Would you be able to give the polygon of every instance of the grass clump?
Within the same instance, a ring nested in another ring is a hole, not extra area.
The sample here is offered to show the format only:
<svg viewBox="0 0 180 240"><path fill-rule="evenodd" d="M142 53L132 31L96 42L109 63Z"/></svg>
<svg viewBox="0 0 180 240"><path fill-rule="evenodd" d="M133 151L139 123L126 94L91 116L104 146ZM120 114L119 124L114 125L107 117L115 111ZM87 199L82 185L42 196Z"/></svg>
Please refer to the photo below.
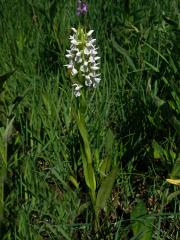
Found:
<svg viewBox="0 0 180 240"><path fill-rule="evenodd" d="M84 21L87 27L95 29L101 60L101 81L99 87L91 95L88 102L88 115L85 119L89 136L89 143L93 152L92 156L94 160L102 161L104 165L93 165L98 178L97 186L100 186L102 170L106 176L106 159L110 159L112 166L118 166L118 170L112 191L105 206L99 210L99 229L93 229L93 210L84 177L80 148L81 138L73 111L75 101L71 89L71 83L65 68L65 51L69 46L70 28L79 24L79 17L75 15L76 9L76 1L15 1L1 1L0 6L1 21L0 26L0 112L0 164L1 170L0 205L1 239L104 239L147 239L180 239L179 190L178 186L168 184L166 178L179 179L180 134L179 129L180 104L179 94L180 46L179 35L180 29L179 12L180 6L178 0L166 1L116 1L116 3L91 0L88 4L88 12ZM74 184L71 177L77 181L79 188Z"/></svg>

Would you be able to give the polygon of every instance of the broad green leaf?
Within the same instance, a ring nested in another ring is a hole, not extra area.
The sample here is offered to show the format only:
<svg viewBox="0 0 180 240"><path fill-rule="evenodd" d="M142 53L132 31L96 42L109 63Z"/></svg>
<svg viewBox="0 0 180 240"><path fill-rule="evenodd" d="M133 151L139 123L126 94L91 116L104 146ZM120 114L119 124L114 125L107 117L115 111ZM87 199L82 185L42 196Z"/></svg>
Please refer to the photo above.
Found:
<svg viewBox="0 0 180 240"><path fill-rule="evenodd" d="M108 158L106 158L102 160L100 164L99 170L100 174L102 174L103 177L107 175L106 174L109 172L111 165L111 160Z"/></svg>
<svg viewBox="0 0 180 240"><path fill-rule="evenodd" d="M92 164L88 164L87 167L89 180L90 188L93 192L94 191L96 190L96 182L94 170L92 166Z"/></svg>
<svg viewBox="0 0 180 240"><path fill-rule="evenodd" d="M85 181L88 187L90 188L89 175L88 176L87 164L86 159L83 153L81 153L82 160L84 173Z"/></svg>
<svg viewBox="0 0 180 240"><path fill-rule="evenodd" d="M95 208L97 212L99 209L103 209L104 208L106 204L108 199L109 199L113 186L115 181L117 172L117 168L115 168L109 173L110 174L106 176L101 185L97 194L97 196Z"/></svg>
<svg viewBox="0 0 180 240"><path fill-rule="evenodd" d="M141 234L142 234L141 237L139 236L138 240L152 240L152 229L154 218L149 215L147 215L147 211L144 203L143 200L139 200L139 201L133 210L132 209L131 216L132 228L134 236Z"/></svg>
<svg viewBox="0 0 180 240"><path fill-rule="evenodd" d="M84 174L86 183L89 188L93 191L97 190L96 189L96 181L93 166L92 168L92 164L88 164L84 155L83 151L81 151L81 154L83 165Z"/></svg>
<svg viewBox="0 0 180 240"><path fill-rule="evenodd" d="M164 151L162 147L161 147L154 139L152 144L154 157L155 159L159 159L163 157L163 153Z"/></svg>

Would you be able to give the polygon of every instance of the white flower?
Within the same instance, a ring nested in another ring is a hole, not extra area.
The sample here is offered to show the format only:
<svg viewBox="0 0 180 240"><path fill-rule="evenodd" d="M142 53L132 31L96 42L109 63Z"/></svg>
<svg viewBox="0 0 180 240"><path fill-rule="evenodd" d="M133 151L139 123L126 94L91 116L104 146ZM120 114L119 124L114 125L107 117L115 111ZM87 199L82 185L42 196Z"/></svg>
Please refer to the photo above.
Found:
<svg viewBox="0 0 180 240"><path fill-rule="evenodd" d="M88 63L89 61L92 65L93 64L95 63L95 59L94 56L90 56L89 59Z"/></svg>
<svg viewBox="0 0 180 240"><path fill-rule="evenodd" d="M94 49L91 50L91 55L93 56L97 55L97 51Z"/></svg>
<svg viewBox="0 0 180 240"><path fill-rule="evenodd" d="M75 59L74 58L75 62L80 63L83 61L81 56L81 52L79 50L76 54Z"/></svg>
<svg viewBox="0 0 180 240"><path fill-rule="evenodd" d="M72 39L71 42L73 45L80 45L81 43L82 42L75 40L77 39Z"/></svg>
<svg viewBox="0 0 180 240"><path fill-rule="evenodd" d="M91 36L94 31L95 30L90 30L87 34L88 37Z"/></svg>
<svg viewBox="0 0 180 240"><path fill-rule="evenodd" d="M76 84L76 83L72 85L74 88L74 95L77 97L79 97L81 94L80 90L83 86L79 84Z"/></svg>
<svg viewBox="0 0 180 240"><path fill-rule="evenodd" d="M68 57L66 58L73 59L74 55L73 57L73 54L68 54L64 56Z"/></svg>
<svg viewBox="0 0 180 240"><path fill-rule="evenodd" d="M92 85L92 81L90 76L89 75L85 75L85 85L90 87Z"/></svg>
<svg viewBox="0 0 180 240"><path fill-rule="evenodd" d="M78 73L77 69L73 68L72 67L72 72L71 70L72 76L74 76Z"/></svg>
<svg viewBox="0 0 180 240"><path fill-rule="evenodd" d="M96 58L95 56L95 61L99 60L100 58L98 55Z"/></svg>
<svg viewBox="0 0 180 240"><path fill-rule="evenodd" d="M89 48L84 48L84 53L85 55L89 55L91 52L87 49Z"/></svg>
<svg viewBox="0 0 180 240"><path fill-rule="evenodd" d="M69 50L66 50L67 54L65 55L69 62L69 63L65 65L69 70L72 77L75 81L76 83L72 85L72 86L74 90L74 95L78 98L81 94L80 89L83 87L93 87L93 88L97 87L97 86L101 80L99 72L100 68L99 63L100 58L98 55L98 49L95 44L96 43L96 39L92 37L94 30L91 30L86 33L83 28L77 28L79 29L72 28L73 34L69 37L71 45Z"/></svg>
<svg viewBox="0 0 180 240"><path fill-rule="evenodd" d="M102 78L94 78L94 82L97 84L99 84L99 83L101 79Z"/></svg>
<svg viewBox="0 0 180 240"><path fill-rule="evenodd" d="M73 64L74 63L70 63L66 65L63 66L67 66L68 69L72 69L74 67Z"/></svg>
<svg viewBox="0 0 180 240"><path fill-rule="evenodd" d="M97 70L101 69L96 65L92 66L91 65L91 69L96 71Z"/></svg>
<svg viewBox="0 0 180 240"><path fill-rule="evenodd" d="M83 64L83 65L80 66L81 73L82 72L88 72L89 70L88 66L88 62L85 61Z"/></svg>
<svg viewBox="0 0 180 240"><path fill-rule="evenodd" d="M77 34L77 30L75 28L71 28L75 34L76 32Z"/></svg>

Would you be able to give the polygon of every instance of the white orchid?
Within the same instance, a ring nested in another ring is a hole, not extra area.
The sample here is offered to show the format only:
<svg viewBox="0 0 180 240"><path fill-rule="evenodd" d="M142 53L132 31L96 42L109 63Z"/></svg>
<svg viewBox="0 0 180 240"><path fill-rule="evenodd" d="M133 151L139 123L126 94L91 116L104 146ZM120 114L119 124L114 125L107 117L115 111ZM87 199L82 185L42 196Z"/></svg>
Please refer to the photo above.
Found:
<svg viewBox="0 0 180 240"><path fill-rule="evenodd" d="M74 94L77 98L78 97L81 95L80 90L83 86L79 84L74 84L72 85L74 88Z"/></svg>
<svg viewBox="0 0 180 240"><path fill-rule="evenodd" d="M72 28L73 33L70 37L70 44L71 42L70 50L66 50L67 52L66 57L69 61L70 62L66 65L65 65L68 69L69 70L74 82L77 82L72 85L72 86L74 90L74 95L78 98L81 94L81 88L86 87L91 87L96 88L100 81L101 80L99 72L100 69L99 64L100 57L98 55L97 49L95 44L96 40L95 38L92 38L92 34L95 30L91 30L87 33L81 28L78 29Z"/></svg>

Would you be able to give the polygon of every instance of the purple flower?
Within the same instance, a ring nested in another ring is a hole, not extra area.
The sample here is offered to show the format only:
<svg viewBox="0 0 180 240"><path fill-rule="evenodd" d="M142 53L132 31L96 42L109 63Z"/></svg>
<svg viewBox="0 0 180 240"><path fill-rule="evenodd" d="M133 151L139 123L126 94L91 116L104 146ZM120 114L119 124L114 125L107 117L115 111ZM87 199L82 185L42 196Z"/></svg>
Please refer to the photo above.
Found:
<svg viewBox="0 0 180 240"><path fill-rule="evenodd" d="M82 2L79 0L78 0L77 11L77 15L80 16L82 14L86 14L88 10L88 6L87 3L83 2Z"/></svg>

